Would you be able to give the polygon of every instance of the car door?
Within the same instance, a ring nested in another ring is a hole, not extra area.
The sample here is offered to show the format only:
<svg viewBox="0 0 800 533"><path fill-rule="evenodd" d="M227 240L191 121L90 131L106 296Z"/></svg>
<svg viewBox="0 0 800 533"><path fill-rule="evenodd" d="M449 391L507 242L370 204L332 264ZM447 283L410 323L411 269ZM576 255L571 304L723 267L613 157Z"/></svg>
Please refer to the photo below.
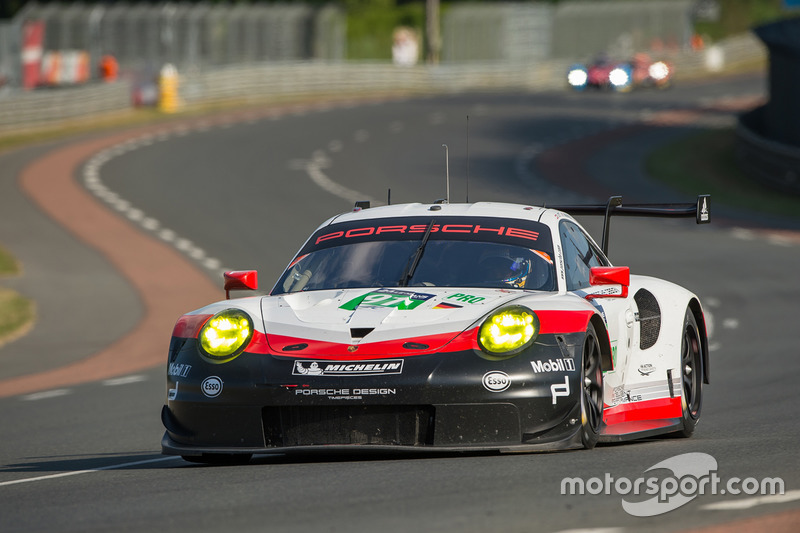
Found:
<svg viewBox="0 0 800 533"><path fill-rule="evenodd" d="M631 351L635 315L630 296L622 298L623 297L596 297L589 299L604 319L609 336L612 351L613 369L604 376L606 391L613 396L613 389L623 386ZM564 257L565 277L568 291L584 298L594 292L590 282L591 267L611 266L609 261L602 252L579 225L570 220L562 220L559 224L559 231ZM610 405L612 397L608 397L605 402Z"/></svg>

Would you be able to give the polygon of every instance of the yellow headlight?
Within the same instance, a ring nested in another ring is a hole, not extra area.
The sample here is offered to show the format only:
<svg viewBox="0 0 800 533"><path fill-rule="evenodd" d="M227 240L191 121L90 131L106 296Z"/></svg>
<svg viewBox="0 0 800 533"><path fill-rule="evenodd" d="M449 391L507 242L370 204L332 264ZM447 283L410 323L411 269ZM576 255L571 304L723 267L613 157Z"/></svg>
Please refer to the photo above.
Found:
<svg viewBox="0 0 800 533"><path fill-rule="evenodd" d="M238 309L226 309L212 316L200 331L198 338L201 353L213 362L218 363L228 362L240 354L252 337L253 333L253 323L248 314Z"/></svg>
<svg viewBox="0 0 800 533"><path fill-rule="evenodd" d="M497 310L487 318L481 326L478 335L479 344L483 351L492 355L513 355L520 352L532 343L539 331L539 320L534 312L524 306L514 306Z"/></svg>

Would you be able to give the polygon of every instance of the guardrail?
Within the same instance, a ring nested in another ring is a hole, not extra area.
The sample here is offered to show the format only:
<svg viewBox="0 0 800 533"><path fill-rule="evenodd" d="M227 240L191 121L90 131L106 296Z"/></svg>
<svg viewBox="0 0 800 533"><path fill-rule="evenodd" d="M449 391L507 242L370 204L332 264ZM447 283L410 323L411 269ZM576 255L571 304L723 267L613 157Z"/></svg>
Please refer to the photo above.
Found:
<svg viewBox="0 0 800 533"><path fill-rule="evenodd" d="M263 100L269 97L341 93L354 94L394 91L429 93L455 92L471 90L544 90L565 87L565 71L572 60L550 60L533 63L456 63L400 67L385 63L343 63L303 62L266 63L225 67L212 70L180 73L180 99L189 106L232 100ZM54 124L72 119L131 109L134 100L130 83L121 82L39 90L0 93L0 133ZM762 60L766 55L763 45L754 36L747 34L721 43L715 48L703 51L679 53L669 58L675 65L678 78L706 73L717 67L708 60L714 55L728 67L743 62Z"/></svg>
<svg viewBox="0 0 800 533"><path fill-rule="evenodd" d="M534 65L521 65L482 63L477 64L400 67L384 63L315 64L301 63L268 64L256 66L235 66L209 72L185 73L181 74L181 96L186 103L212 102L233 99L325 93L357 94L367 92L401 91L406 92L455 92L469 90L485 90L510 88L536 90L563 86L567 62L544 62Z"/></svg>
<svg viewBox="0 0 800 533"><path fill-rule="evenodd" d="M736 149L736 158L741 168L753 179L767 186L796 195L800 194L800 147L792 146L777 142L766 138L757 133L757 125L764 110L763 106L744 114L738 122L736 129L737 144Z"/></svg>
<svg viewBox="0 0 800 533"><path fill-rule="evenodd" d="M120 82L109 84L96 84L48 89L28 92L18 91L0 94L0 132L19 131L32 129L43 126L50 126L76 118L85 118L105 113L130 109L131 105L130 85Z"/></svg>

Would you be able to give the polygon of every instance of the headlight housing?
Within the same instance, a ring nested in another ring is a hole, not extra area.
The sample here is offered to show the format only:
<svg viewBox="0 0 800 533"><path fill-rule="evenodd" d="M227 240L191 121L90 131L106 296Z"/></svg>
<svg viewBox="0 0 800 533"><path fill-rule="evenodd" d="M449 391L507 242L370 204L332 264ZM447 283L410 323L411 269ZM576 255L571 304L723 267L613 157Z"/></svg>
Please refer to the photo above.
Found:
<svg viewBox="0 0 800 533"><path fill-rule="evenodd" d="M540 328L539 319L533 311L524 306L513 306L500 309L490 314L479 328L478 337L478 343L482 351L491 356L499 358L510 357L519 353L532 344L538 334Z"/></svg>
<svg viewBox="0 0 800 533"><path fill-rule="evenodd" d="M212 363L223 363L231 361L241 353L252 338L254 330L253 321L247 313L239 309L230 308L217 313L208 320L201 330L198 336L198 345L200 353Z"/></svg>

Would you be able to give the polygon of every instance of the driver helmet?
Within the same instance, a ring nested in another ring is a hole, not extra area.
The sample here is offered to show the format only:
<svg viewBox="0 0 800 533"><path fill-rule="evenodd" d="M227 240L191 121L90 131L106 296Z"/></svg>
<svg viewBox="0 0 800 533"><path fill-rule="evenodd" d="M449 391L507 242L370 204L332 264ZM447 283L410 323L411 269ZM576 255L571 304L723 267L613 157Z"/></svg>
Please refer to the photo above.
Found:
<svg viewBox="0 0 800 533"><path fill-rule="evenodd" d="M507 254L505 255L492 255L484 258L478 263L478 268L484 282L495 283L499 283L512 288L524 288L527 278L531 271L531 260L523 257L512 257Z"/></svg>

